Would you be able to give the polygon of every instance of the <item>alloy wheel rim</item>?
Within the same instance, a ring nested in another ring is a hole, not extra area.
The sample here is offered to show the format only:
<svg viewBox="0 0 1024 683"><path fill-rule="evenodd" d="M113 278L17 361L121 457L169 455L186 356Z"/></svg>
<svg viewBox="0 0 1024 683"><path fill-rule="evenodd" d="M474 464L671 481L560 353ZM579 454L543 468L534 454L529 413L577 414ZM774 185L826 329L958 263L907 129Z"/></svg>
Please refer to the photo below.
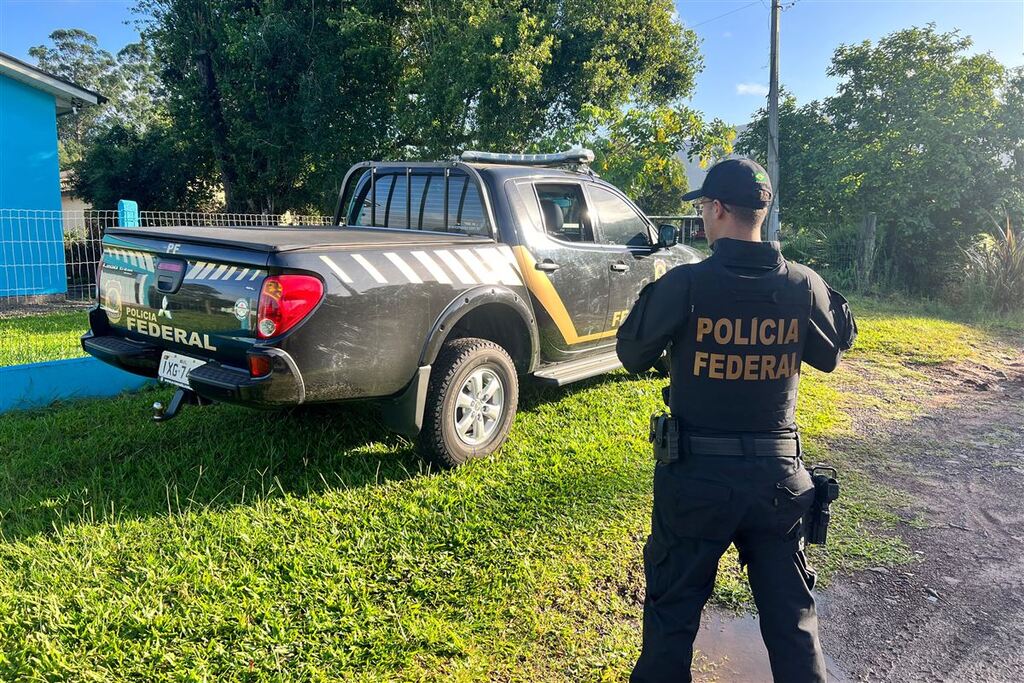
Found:
<svg viewBox="0 0 1024 683"><path fill-rule="evenodd" d="M502 420L505 398L504 386L498 374L488 367L481 367L473 371L465 380L457 395L453 419L455 431L461 441L470 446L479 446L487 442L494 434Z"/></svg>

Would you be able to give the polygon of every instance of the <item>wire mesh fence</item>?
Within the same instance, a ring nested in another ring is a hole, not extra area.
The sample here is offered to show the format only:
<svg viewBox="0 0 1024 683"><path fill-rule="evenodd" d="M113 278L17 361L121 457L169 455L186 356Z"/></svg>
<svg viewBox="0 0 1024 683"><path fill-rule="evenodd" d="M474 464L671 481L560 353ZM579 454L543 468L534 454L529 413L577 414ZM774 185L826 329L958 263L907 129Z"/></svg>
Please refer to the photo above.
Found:
<svg viewBox="0 0 1024 683"><path fill-rule="evenodd" d="M88 325L86 311L96 299L96 274L102 251L102 238L107 229L118 225L119 213L112 210L48 211L0 208L0 367L82 356L78 340ZM324 226L333 223L330 216L281 214L248 214L142 211L137 216L138 225L144 227L245 227L257 229L274 226Z"/></svg>
<svg viewBox="0 0 1024 683"><path fill-rule="evenodd" d="M106 230L119 224L117 210L51 211L0 209L0 367L83 355L78 340L88 327L86 310L96 299L96 274L102 250L101 241ZM822 233L784 237L788 256L820 270L837 286L853 287L860 277L857 264L864 262L863 245L856 235ZM333 218L319 215L214 213L141 211L136 218L141 227L245 227L257 229L274 226L331 226ZM656 224L669 223L679 226L681 242L706 250L703 221L697 215L649 216Z"/></svg>
<svg viewBox="0 0 1024 683"><path fill-rule="evenodd" d="M873 226L868 232L865 225L852 228L847 226L790 232L784 224L780 237L783 251L787 258L812 267L835 286L845 289L862 289L871 277L872 265L875 259ZM709 252L702 217L695 215L653 215L647 217L656 224L673 224L679 229L679 242Z"/></svg>

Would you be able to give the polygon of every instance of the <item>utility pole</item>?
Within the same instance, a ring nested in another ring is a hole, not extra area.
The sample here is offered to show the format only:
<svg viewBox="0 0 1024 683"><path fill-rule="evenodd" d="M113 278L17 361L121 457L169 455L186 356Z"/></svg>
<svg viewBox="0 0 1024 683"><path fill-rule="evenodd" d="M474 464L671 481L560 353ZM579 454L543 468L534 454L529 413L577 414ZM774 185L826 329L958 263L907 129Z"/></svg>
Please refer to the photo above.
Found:
<svg viewBox="0 0 1024 683"><path fill-rule="evenodd" d="M779 44L779 20L781 8L781 0L772 0L771 18L770 78L768 111L769 115L769 132L768 171L773 191L773 199L769 210L767 230L767 238L771 241L778 241L780 228L779 215L779 131L778 110L779 88L779 58L778 54Z"/></svg>

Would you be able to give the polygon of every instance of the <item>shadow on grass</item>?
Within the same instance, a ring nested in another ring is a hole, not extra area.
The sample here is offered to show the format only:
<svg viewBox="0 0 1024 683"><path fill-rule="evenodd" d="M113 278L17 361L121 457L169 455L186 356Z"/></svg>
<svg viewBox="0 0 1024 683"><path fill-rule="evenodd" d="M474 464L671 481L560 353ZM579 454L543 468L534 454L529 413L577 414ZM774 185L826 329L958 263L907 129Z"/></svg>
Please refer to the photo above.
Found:
<svg viewBox="0 0 1024 683"><path fill-rule="evenodd" d="M350 489L398 481L430 472L431 467L417 456L414 442L389 432L380 421L378 407L368 403L298 407L269 413L235 406L187 407L172 421L158 425L149 421L153 400L168 401L171 391L163 387L105 400L81 401L0 417L0 442L4 456L0 464L0 534L7 541L56 530L70 524L139 518L238 505L285 494L301 496L336 489ZM525 413L603 383L628 381L630 377L621 373L554 389L523 382L520 410Z"/></svg>

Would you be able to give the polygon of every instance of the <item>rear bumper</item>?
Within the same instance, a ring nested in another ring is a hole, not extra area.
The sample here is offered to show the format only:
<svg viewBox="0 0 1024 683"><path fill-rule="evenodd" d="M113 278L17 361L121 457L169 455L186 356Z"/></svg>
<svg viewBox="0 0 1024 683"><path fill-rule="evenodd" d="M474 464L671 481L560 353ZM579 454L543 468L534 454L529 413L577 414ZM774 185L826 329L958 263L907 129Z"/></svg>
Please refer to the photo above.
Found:
<svg viewBox="0 0 1024 683"><path fill-rule="evenodd" d="M215 401L240 404L255 407L269 407L301 404L305 399L305 387L302 377L290 355L278 349L268 348L258 352L271 358L271 373L260 377L252 377L247 370L210 362L193 370L188 378L192 390L200 396ZM138 375L157 378L160 360L163 349L157 346L112 335L97 335L89 331L81 339L82 348L89 354L111 365Z"/></svg>

